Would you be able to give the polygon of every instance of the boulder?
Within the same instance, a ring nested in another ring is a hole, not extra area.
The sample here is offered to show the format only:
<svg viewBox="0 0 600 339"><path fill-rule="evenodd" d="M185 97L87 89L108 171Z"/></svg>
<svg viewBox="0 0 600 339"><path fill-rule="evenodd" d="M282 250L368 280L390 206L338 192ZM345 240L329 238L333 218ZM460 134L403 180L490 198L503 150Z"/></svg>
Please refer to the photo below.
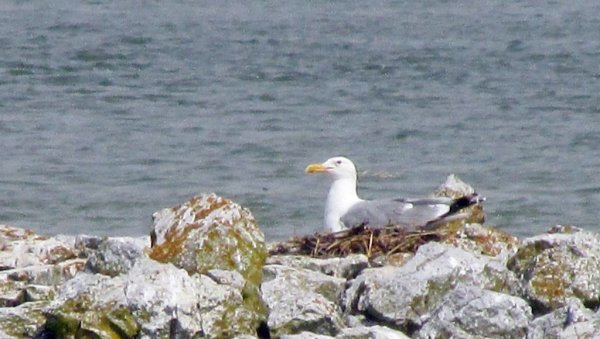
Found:
<svg viewBox="0 0 600 339"><path fill-rule="evenodd" d="M302 268L323 273L324 274L339 278L350 279L354 278L361 271L370 265L367 256L360 254L352 254L345 257L339 258L329 258L325 259L296 255L278 255L270 256L267 260L267 264L276 264L298 268Z"/></svg>
<svg viewBox="0 0 600 339"><path fill-rule="evenodd" d="M76 238L75 247L79 249L81 256L87 257L85 268L90 272L112 276L127 273L144 254L145 249L150 246L150 239L148 236L140 237L96 237L83 235Z"/></svg>
<svg viewBox="0 0 600 339"><path fill-rule="evenodd" d="M365 326L350 328L343 329L335 338L342 339L409 339L409 337L402 332L394 330L384 326L374 325L376 326Z"/></svg>
<svg viewBox="0 0 600 339"><path fill-rule="evenodd" d="M458 229L453 233L450 234L441 241L443 242L465 250L469 252L495 257L502 260L503 262L507 262L509 258L515 254L520 245L519 239L512 235L496 228L479 224L468 223Z"/></svg>
<svg viewBox="0 0 600 339"><path fill-rule="evenodd" d="M346 312L364 314L367 318L407 329L421 326L431 312L436 309L445 296L459 284L464 284L501 292L511 293L517 281L513 274L498 259L468 252L449 245L432 242L421 246L414 257L409 260L401 267L386 266L379 268L367 268L358 277L351 281L344 295L343 305Z"/></svg>
<svg viewBox="0 0 600 339"><path fill-rule="evenodd" d="M291 334L283 335L278 338L282 339L334 339L334 337L326 335L317 334L312 332L305 331L295 334Z"/></svg>
<svg viewBox="0 0 600 339"><path fill-rule="evenodd" d="M227 199L218 196L213 193L194 197L183 204L173 208L166 208L153 214L154 225L152 235L152 244L149 255L152 259L162 262L169 262L191 273L205 273L213 269L236 270L246 279L257 286L260 284L262 268L267 256L267 252L263 235L249 210Z"/></svg>
<svg viewBox="0 0 600 339"><path fill-rule="evenodd" d="M433 193L434 196L441 196L445 197L458 198L471 195L475 193L475 190L468 184L464 182L455 175L451 174L447 178L445 182L438 187ZM455 229L458 228L465 223L477 223L482 224L485 220L485 213L481 204L477 204L466 209L469 215L466 219L458 222L450 222L445 228Z"/></svg>
<svg viewBox="0 0 600 339"><path fill-rule="evenodd" d="M520 279L522 286L524 297L532 302L534 307L534 312L545 313L565 305L565 301L571 297L579 298L585 306L596 307L600 304L600 244L600 235L570 226L555 226L549 233L525 239L518 251L508 262L508 266Z"/></svg>
<svg viewBox="0 0 600 339"><path fill-rule="evenodd" d="M13 227L6 225L0 225L0 270L15 269L32 266L51 265L78 257L78 252L74 247L75 237L65 236L48 237L39 235L29 230Z"/></svg>
<svg viewBox="0 0 600 339"><path fill-rule="evenodd" d="M189 275L206 274L215 270L238 272L244 279L242 304L239 309L242 324L249 320L255 328L267 318L268 311L260 295L259 287L262 280L262 268L266 260L267 252L264 237L250 211L231 201L213 193L196 196L183 204L172 208L165 208L153 214L153 227L149 257L159 262L170 263L187 271ZM235 321L230 321L228 325L235 327ZM228 316L235 314L234 310L229 310Z"/></svg>
<svg viewBox="0 0 600 339"><path fill-rule="evenodd" d="M45 318L43 310L49 302L46 301L38 301L34 302L27 302L14 307L0 307L0 338L34 338L38 332L38 329L42 326L45 321Z"/></svg>
<svg viewBox="0 0 600 339"><path fill-rule="evenodd" d="M413 337L418 338L469 338L525 338L529 324L532 317L531 309L525 300L516 297L483 289L479 287L460 284L443 297L437 307L433 310L423 326Z"/></svg>
<svg viewBox="0 0 600 339"><path fill-rule="evenodd" d="M79 253L74 247L74 237L66 236L45 237L28 230L0 224L0 338L13 338L34 337L38 329L45 321L43 310L53 297L57 286L72 278L75 274L83 269L85 260L78 258Z"/></svg>
<svg viewBox="0 0 600 339"><path fill-rule="evenodd" d="M530 330L528 334L527 338L532 339L592 338L600 338L600 314L586 308L578 298L570 298L565 301L564 305L545 315L539 317L532 321Z"/></svg>
<svg viewBox="0 0 600 339"><path fill-rule="evenodd" d="M91 336L103 338L126 338L139 336L166 338L175 335L182 337L204 336L211 338L231 337L244 334L254 335L259 321L265 315L245 306L244 291L225 285L220 285L208 276L198 274L190 275L184 270L177 268L171 264L163 264L143 257L131 269L128 273L114 277L99 274L81 273L66 283L60 288L56 297L45 310L47 317L44 330L58 337L73 336Z"/></svg>
<svg viewBox="0 0 600 339"><path fill-rule="evenodd" d="M60 262L55 264L26 266L2 271L0 271L0 284L18 281L25 282L29 284L52 286L57 286L73 278L76 274L84 269L86 260L84 259L75 258Z"/></svg>
<svg viewBox="0 0 600 339"><path fill-rule="evenodd" d="M274 335L295 334L305 331L331 335L335 335L344 326L340 309L338 305L346 280L330 276L310 270L279 265L266 265L264 269L264 281L261 287L263 298L270 310L268 325Z"/></svg>

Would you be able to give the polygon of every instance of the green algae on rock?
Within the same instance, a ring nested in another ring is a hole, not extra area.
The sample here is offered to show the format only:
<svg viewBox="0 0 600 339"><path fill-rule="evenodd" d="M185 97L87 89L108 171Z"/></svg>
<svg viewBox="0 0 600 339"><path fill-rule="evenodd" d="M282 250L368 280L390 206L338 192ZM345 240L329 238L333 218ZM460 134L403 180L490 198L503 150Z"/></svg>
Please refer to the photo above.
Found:
<svg viewBox="0 0 600 339"><path fill-rule="evenodd" d="M148 258L140 258L128 273L113 277L100 274L81 273L60 287L56 298L44 309L47 319L44 325L44 331L58 337L131 338L139 337L170 338L174 330L181 337L193 337L224 338L254 334L260 321L266 318L265 314L257 309L259 302L246 296L255 295L257 291L248 292L240 284L223 285L206 275L197 274L189 275L186 271L171 264L159 263ZM244 280L236 271L231 273L240 277L232 277L232 281ZM254 308L248 307L253 304Z"/></svg>
<svg viewBox="0 0 600 339"><path fill-rule="evenodd" d="M494 257L501 256L507 260L509 256L515 254L520 244L519 238L496 228L479 224L467 224L452 233L449 232L445 238L440 241L443 243L452 244L453 246L464 249L468 251Z"/></svg>
<svg viewBox="0 0 600 339"><path fill-rule="evenodd" d="M544 313L565 305L567 299L573 297L580 299L582 303L588 307L595 308L600 304L600 245L600 235L570 226L556 226L546 234L525 239L518 251L508 262L508 268L517 274L523 283L524 297L533 303L538 312Z"/></svg>
<svg viewBox="0 0 600 339"><path fill-rule="evenodd" d="M262 269L268 256L263 234L250 211L231 201L213 193L196 196L178 207L164 209L153 214L154 226L149 257L160 262L169 263L186 270L190 274L206 274L215 270L226 270L238 272L245 280L242 292L242 304L234 308L226 309L222 323L222 329L229 327L236 333L244 333L246 326L257 328L260 321L267 318L267 309L260 294L259 287L262 280ZM237 324L241 324L243 329L237 330L233 328Z"/></svg>
<svg viewBox="0 0 600 339"><path fill-rule="evenodd" d="M123 289L121 285L122 279L112 279L106 276L87 274L83 273L77 276L62 286L57 296L45 309L46 319L44 326L45 331L59 337L79 336L101 338L129 338L139 334L139 327L132 314L128 311L124 296Z"/></svg>
<svg viewBox="0 0 600 339"><path fill-rule="evenodd" d="M263 234L249 210L227 199L220 197L213 193L194 197L185 203L177 207L164 209L154 214L154 229L152 235L152 244L149 255L152 259L162 262L169 262L191 273L205 273L213 269L236 270L249 281L258 286L261 280L261 271L267 257L267 253Z"/></svg>
<svg viewBox="0 0 600 339"><path fill-rule="evenodd" d="M15 307L0 307L0 338L33 338L37 333L39 328L46 320L43 310L48 303L47 301L38 301L34 302L27 302Z"/></svg>

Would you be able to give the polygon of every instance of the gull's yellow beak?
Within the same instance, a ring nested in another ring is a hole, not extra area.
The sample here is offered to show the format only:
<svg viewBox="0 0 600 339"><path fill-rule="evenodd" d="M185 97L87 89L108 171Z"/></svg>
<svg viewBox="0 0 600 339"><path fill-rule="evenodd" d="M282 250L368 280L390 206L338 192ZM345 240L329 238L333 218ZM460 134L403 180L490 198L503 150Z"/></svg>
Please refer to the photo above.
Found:
<svg viewBox="0 0 600 339"><path fill-rule="evenodd" d="M307 166L305 170L306 173L320 173L325 172L327 171L327 167L326 167L322 164L311 164Z"/></svg>

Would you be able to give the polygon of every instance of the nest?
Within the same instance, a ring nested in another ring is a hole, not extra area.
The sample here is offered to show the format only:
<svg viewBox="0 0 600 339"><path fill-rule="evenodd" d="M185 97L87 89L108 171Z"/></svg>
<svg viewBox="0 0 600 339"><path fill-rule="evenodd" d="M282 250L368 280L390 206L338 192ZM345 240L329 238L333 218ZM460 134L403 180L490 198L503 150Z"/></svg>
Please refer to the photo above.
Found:
<svg viewBox="0 0 600 339"><path fill-rule="evenodd" d="M477 204L461 210L467 212L469 216L465 219L454 220L434 227L400 225L381 228L375 228L364 225L339 232L295 237L288 240L274 245L269 251L270 255L284 254L293 255L304 255L319 258L344 257L350 254L364 254L370 259L382 256L388 256L400 253L415 253L420 246L431 241L444 241L454 236L465 223L477 223L482 224L485 220L485 214L481 205ZM447 196L449 192L441 192L440 195Z"/></svg>
<svg viewBox="0 0 600 339"><path fill-rule="evenodd" d="M419 246L430 241L440 241L444 235L437 231L408 231L402 227L372 228L364 226L354 228L334 233L324 234L318 234L300 237L295 237L287 241L278 244L270 250L270 255L281 254L306 255L319 258L343 257L353 253L364 254L369 258L374 258L383 255L390 255L398 253L414 253Z"/></svg>

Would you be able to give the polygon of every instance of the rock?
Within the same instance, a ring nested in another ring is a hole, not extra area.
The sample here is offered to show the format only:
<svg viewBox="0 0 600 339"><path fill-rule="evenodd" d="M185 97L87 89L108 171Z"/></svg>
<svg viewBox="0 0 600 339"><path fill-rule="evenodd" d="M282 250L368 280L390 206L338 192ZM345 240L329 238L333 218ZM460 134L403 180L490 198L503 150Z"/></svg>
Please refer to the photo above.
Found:
<svg viewBox="0 0 600 339"><path fill-rule="evenodd" d="M50 238L38 235L31 231L13 227L6 225L0 225L0 237L2 245L0 249L0 270L15 269L32 266L51 265L66 261L77 257L78 253L74 248L74 237L64 236L58 236Z"/></svg>
<svg viewBox="0 0 600 339"><path fill-rule="evenodd" d="M478 224L466 224L460 228L453 234L451 234L441 242L447 243L470 252L498 258L506 262L511 256L515 254L520 244L519 238L495 228Z"/></svg>
<svg viewBox="0 0 600 339"><path fill-rule="evenodd" d="M368 318L386 324L408 328L422 326L425 316L434 310L445 296L459 284L465 284L502 292L511 292L516 283L516 277L503 266L502 262L491 257L477 255L445 244L435 243L428 243L421 246L414 257L400 267L389 266L365 269L357 278L350 282L350 286L345 292L343 305L346 312L363 314Z"/></svg>
<svg viewBox="0 0 600 339"><path fill-rule="evenodd" d="M532 237L524 240L523 245L513 257L508 261L508 267L520 278L523 288L524 297L531 301L534 307L534 312L543 313L564 306L567 299L573 297L580 299L584 305L595 306L600 305L600 251L600 235L569 226L557 226L547 234Z"/></svg>
<svg viewBox="0 0 600 339"><path fill-rule="evenodd" d="M206 275L212 279L217 283L221 285L227 285L235 288L241 290L243 289L246 283L245 279L241 275L238 271L234 271L218 270L216 269L208 271Z"/></svg>
<svg viewBox="0 0 600 339"><path fill-rule="evenodd" d="M225 285L219 285L208 276L197 274L190 276L185 270L179 269L170 264L163 264L142 257L131 269L128 273L114 277L99 274L81 273L63 285L58 292L57 296L46 309L47 319L45 326L46 331L60 337L69 336L95 336L103 338L147 336L152 337L168 337L175 334L181 337L206 336L210 338L231 337L245 334L254 336L258 322L266 316L246 306L244 291Z"/></svg>
<svg viewBox="0 0 600 339"><path fill-rule="evenodd" d="M74 247L75 238L71 236L57 236L52 238L39 235L31 231L0 224L0 269L0 306L7 307L13 307L28 302L40 300L46 300L52 297L54 291L53 286L57 286L70 279L78 272L82 270L85 260L78 258L79 253Z"/></svg>
<svg viewBox="0 0 600 339"><path fill-rule="evenodd" d="M55 297L56 290L54 286L36 285L26 285L24 289L25 293L25 298L26 302L50 301Z"/></svg>
<svg viewBox="0 0 600 339"><path fill-rule="evenodd" d="M77 237L75 245L79 249L83 256L88 257L85 267L90 272L112 276L127 273L141 257L145 255L144 250L150 245L150 241L149 237L139 237L135 238L129 237L123 237L95 238L87 236Z"/></svg>
<svg viewBox="0 0 600 339"><path fill-rule="evenodd" d="M438 188L433 194L435 196L441 196L454 198L458 198L476 193L475 190L470 186L453 174L452 174L447 177L445 182L441 185ZM450 224L445 227L452 229L456 228L465 223L475 223L482 224L485 220L485 215L481 203L470 207L466 210L471 214L464 221L448 223Z"/></svg>
<svg viewBox="0 0 600 339"><path fill-rule="evenodd" d="M364 326L352 328L347 328L342 330L335 338L342 339L408 339L410 338L403 333L383 326L375 325L377 326L369 326L371 327Z"/></svg>
<svg viewBox="0 0 600 339"><path fill-rule="evenodd" d="M43 309L48 303L44 301L42 302L27 302L15 307L0 307L0 338L34 338L38 331L38 328L44 323L45 319Z"/></svg>
<svg viewBox="0 0 600 339"><path fill-rule="evenodd" d="M267 264L276 264L298 268L302 268L323 273L324 274L340 278L349 279L354 278L360 271L369 266L369 260L365 255L353 254L346 257L340 258L332 258L324 259L295 255L278 255L272 256L267 259Z"/></svg>
<svg viewBox="0 0 600 339"><path fill-rule="evenodd" d="M410 252L400 252L398 253L388 254L384 256L380 256L371 259L371 264L373 267L390 266L403 266L407 262L414 257L414 253Z"/></svg>
<svg viewBox="0 0 600 339"><path fill-rule="evenodd" d="M323 334L335 335L343 327L343 323L338 303L344 288L345 280L309 270L278 265L266 265L264 269L264 281L261 287L263 297L270 310L268 325L274 335L293 334L308 331Z"/></svg>
<svg viewBox="0 0 600 339"><path fill-rule="evenodd" d="M53 286L59 285L72 278L77 273L83 270L85 263L85 259L76 258L50 265L35 265L0 271L0 284L13 281L21 281L30 284Z"/></svg>
<svg viewBox="0 0 600 339"><path fill-rule="evenodd" d="M130 309L136 310L135 315L149 314L151 318L146 324L142 324L142 333L149 335L156 335L156 333L168 334L170 332L162 332L178 323L177 327L187 336L202 335L213 338L228 337L243 334L254 334L259 322L267 317L259 305L249 305L245 299L245 291L226 285L219 285L212 279L205 275L195 274L190 277L185 271L176 269L170 265L161 265L150 260L143 260L132 269L128 275L127 284L125 291L126 296L130 302ZM148 290L151 285L156 288Z"/></svg>
<svg viewBox="0 0 600 339"><path fill-rule="evenodd" d="M127 308L127 303L125 302L123 278L113 279L107 276L96 274L81 273L64 284L58 291L56 297L45 310L46 316L46 321L42 332L51 333L54 337L91 336L102 338L119 338L121 332L131 337L139 333L139 327L132 314Z"/></svg>
<svg viewBox="0 0 600 339"><path fill-rule="evenodd" d="M26 293L25 286L26 288L26 283L19 281L8 281L0 285L0 307L14 307L20 305L26 301Z"/></svg>
<svg viewBox="0 0 600 339"><path fill-rule="evenodd" d="M267 251L264 242L264 237L250 211L227 199L212 194L197 196L177 207L164 209L153 214L154 225L152 246L149 255L152 259L162 262L169 262L191 273L205 273L212 269L235 270L241 273L244 278L258 286L261 280L261 272L267 256Z"/></svg>
<svg viewBox="0 0 600 339"><path fill-rule="evenodd" d="M322 335L306 331L296 334L292 334L284 335L280 336L280 339L332 339L335 337L324 335Z"/></svg>
<svg viewBox="0 0 600 339"><path fill-rule="evenodd" d="M479 287L459 284L456 288L444 296L439 304L431 313L430 317L423 326L413 337L418 338L465 338L469 337L490 338L524 338L527 333L529 323L532 317L531 310L527 302L520 298L483 289Z"/></svg>
<svg viewBox="0 0 600 339"><path fill-rule="evenodd" d="M458 198L476 193L473 187L463 181L455 175L452 174L447 177L445 182L438 187L434 192L434 196L444 196L454 198Z"/></svg>
<svg viewBox="0 0 600 339"><path fill-rule="evenodd" d="M267 255L264 237L250 211L227 199L218 196L213 193L194 197L180 206L161 210L153 215L154 225L151 240L150 258L165 263L171 263L180 268L184 269L190 274L204 274L216 270L237 271L245 280L243 291L243 304L238 308L242 323L249 322L256 328L259 322L267 318L268 311L260 295L259 288L262 278L262 271ZM233 316L237 311L229 310L226 316ZM228 322L232 327L238 320Z"/></svg>
<svg viewBox="0 0 600 339"><path fill-rule="evenodd" d="M600 315L584 307L580 300L576 298L570 298L565 301L565 305L556 309L550 313L533 320L527 338L532 339L548 339L571 338L596 338L600 337Z"/></svg>

